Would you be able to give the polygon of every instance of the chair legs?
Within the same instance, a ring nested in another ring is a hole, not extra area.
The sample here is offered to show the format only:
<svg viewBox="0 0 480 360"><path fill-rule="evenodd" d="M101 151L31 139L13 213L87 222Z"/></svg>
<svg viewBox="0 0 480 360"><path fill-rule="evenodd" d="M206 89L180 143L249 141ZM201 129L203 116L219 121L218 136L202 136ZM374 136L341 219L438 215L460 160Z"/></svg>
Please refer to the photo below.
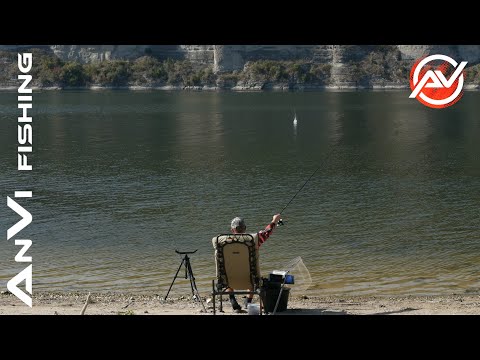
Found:
<svg viewBox="0 0 480 360"><path fill-rule="evenodd" d="M216 281L212 280L212 300L213 310L213 314L216 315L216 309L215 298L216 294L215 289L215 282Z"/></svg>
<svg viewBox="0 0 480 360"><path fill-rule="evenodd" d="M212 284L212 296L213 314L216 315L216 297L218 296L220 297L220 301L219 312L224 312L223 309L223 295L230 294L237 294L235 291L231 292L225 293L222 291L217 291L215 288L215 282L213 279ZM251 294L260 296L259 297L260 315L263 315L264 306L263 305L263 289L259 289L261 290L258 292L256 291L251 293ZM245 292L240 292L240 294L245 294Z"/></svg>
<svg viewBox="0 0 480 360"><path fill-rule="evenodd" d="M217 295L221 296L220 297L220 305L219 312L223 312L223 299L222 292L217 292L217 290L215 288L215 282L216 281L212 280L212 297L213 313L215 316L216 312L216 304L215 300Z"/></svg>
<svg viewBox="0 0 480 360"><path fill-rule="evenodd" d="M264 290L260 289L259 299L260 315L262 315L263 309L262 292Z"/></svg>

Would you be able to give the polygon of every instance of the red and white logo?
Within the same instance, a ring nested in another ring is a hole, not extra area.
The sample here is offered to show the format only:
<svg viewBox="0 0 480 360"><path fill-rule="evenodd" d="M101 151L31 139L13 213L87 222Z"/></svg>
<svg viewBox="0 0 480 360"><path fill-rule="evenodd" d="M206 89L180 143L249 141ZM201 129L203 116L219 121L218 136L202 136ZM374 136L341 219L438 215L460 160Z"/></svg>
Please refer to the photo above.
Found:
<svg viewBox="0 0 480 360"><path fill-rule="evenodd" d="M415 98L423 104L432 108L443 108L448 107L456 103L463 95L464 74L463 71L468 62L463 61L459 64L453 59L444 55L436 54L417 60L411 69L410 78L410 85L412 92L409 98ZM427 64L430 62L439 60L444 62L436 66ZM451 74L448 80L445 77Z"/></svg>

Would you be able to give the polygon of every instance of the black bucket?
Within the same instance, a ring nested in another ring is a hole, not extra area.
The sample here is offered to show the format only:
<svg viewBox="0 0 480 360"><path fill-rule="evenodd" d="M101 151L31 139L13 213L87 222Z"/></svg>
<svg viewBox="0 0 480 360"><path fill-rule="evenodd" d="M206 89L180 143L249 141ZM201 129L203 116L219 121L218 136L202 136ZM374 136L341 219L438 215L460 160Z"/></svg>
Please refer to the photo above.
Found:
<svg viewBox="0 0 480 360"><path fill-rule="evenodd" d="M272 286L272 284L268 284L270 285L263 288L263 295L262 299L263 303L264 311L268 313L273 313L278 298L280 293L280 286ZM281 296L277 309L277 312L282 312L287 310L290 288L284 286Z"/></svg>

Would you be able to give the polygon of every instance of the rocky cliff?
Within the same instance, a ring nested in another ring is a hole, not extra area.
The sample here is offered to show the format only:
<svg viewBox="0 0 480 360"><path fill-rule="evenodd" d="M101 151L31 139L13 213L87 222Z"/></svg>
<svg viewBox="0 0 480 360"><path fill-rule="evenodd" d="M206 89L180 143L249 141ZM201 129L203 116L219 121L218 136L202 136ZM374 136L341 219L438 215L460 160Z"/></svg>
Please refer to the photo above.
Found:
<svg viewBox="0 0 480 360"><path fill-rule="evenodd" d="M431 54L439 53L451 56L458 59L466 60L472 65L480 62L480 45L395 45L390 47L386 46L382 50L381 46L365 45L343 45L271 46L263 45L247 46L215 45L214 56L214 69L215 73L230 72L243 69L247 62L261 59L280 60L295 60L302 59L318 63L331 64L331 75L330 84L336 86L356 86L355 73L356 67L351 65L357 64L366 58L372 51L379 50L385 53L392 52L393 48L397 50L398 60L403 60L410 64L416 59ZM378 81L382 80L379 76Z"/></svg>
<svg viewBox="0 0 480 360"><path fill-rule="evenodd" d="M281 60L307 59L319 63L332 63L334 67L347 61L359 59L371 50L372 45L235 45L45 45L41 46L35 45L0 45L0 50L14 50L25 48L37 47L48 49L61 59L67 61L78 61L82 63L86 63L118 59L134 59L149 54L162 59L170 58L175 59L188 59L195 63L212 64L216 72L228 72L242 69L246 62L262 59ZM395 45L405 59L415 59L424 55L440 53L474 63L480 62L480 45Z"/></svg>
<svg viewBox="0 0 480 360"><path fill-rule="evenodd" d="M283 78L287 78L293 71L286 62L297 62L297 66L303 67L302 71L308 73L300 81L293 75L284 81L290 89L292 82L310 83L341 87L370 86L388 86L388 84L404 84L405 72L411 65L414 60L422 56L437 53L448 55L458 60L467 60L471 66L480 62L480 45L305 45L44 45L0 46L0 50L17 51L35 47L53 55L64 62L76 62L82 64L99 64L115 60L135 61L147 55L161 61L172 59L176 61L187 60L193 69L211 68L222 84L233 81L241 87L264 87L256 83L258 75L271 70L260 67L250 67L252 63L268 61L283 63L281 71L288 73ZM322 74L318 75L319 70L317 65L329 65L320 69ZM239 73L243 75L238 79L234 76ZM222 74L232 74L232 77L226 77ZM283 76L277 76L276 80L280 81ZM264 76L264 83L270 80ZM328 76L324 75L328 69ZM197 76L210 76L201 74Z"/></svg>

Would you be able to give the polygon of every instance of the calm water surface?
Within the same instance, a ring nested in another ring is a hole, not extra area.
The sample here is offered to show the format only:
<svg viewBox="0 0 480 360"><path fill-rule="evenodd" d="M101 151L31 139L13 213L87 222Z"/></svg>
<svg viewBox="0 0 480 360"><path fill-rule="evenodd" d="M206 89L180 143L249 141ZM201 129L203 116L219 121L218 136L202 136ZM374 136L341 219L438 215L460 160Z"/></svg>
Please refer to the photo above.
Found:
<svg viewBox="0 0 480 360"><path fill-rule="evenodd" d="M237 215L245 217L249 231L261 230L284 205L323 160L324 165L284 213L288 225L277 229L261 250L262 270L265 274L300 255L313 278L312 295L339 295L448 294L480 291L480 93L468 91L457 105L445 110L430 109L408 98L407 92L236 93L158 92L62 92L34 93L34 172L20 174L16 169L16 93L0 93L0 173L1 205L0 288L23 267L13 261L18 248L6 239L6 230L19 219L4 201L16 190L33 189L35 198L22 202L32 213L35 221L17 237L33 239L34 290L138 291L164 294L181 260L173 249L199 249L191 260L200 290L206 294L215 273L211 237L228 230L230 220ZM176 293L188 293L184 279L173 288ZM294 107L298 118L298 127L292 125Z"/></svg>

